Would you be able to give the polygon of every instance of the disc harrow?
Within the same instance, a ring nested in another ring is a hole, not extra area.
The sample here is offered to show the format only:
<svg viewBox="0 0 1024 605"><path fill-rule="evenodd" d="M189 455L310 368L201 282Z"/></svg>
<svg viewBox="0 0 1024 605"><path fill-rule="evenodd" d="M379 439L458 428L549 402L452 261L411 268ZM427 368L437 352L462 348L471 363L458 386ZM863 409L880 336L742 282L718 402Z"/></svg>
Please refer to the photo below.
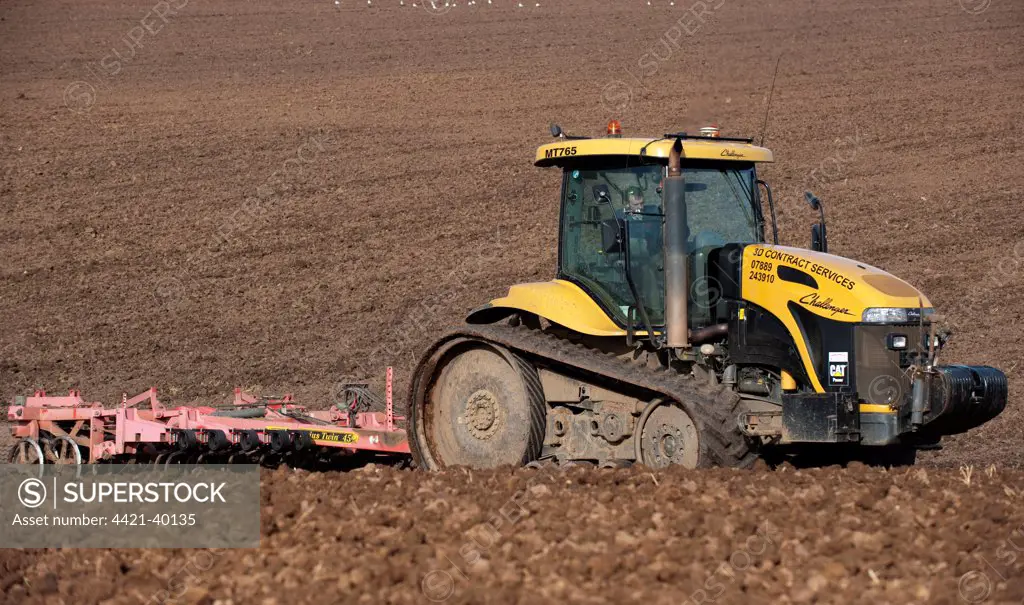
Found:
<svg viewBox="0 0 1024 605"><path fill-rule="evenodd" d="M236 388L233 401L229 405L214 406L198 404L170 406L159 401L155 387L130 398L125 395L119 405L112 407L84 400L79 391L72 390L67 396L50 396L41 390L28 397L17 397L7 413L16 442L8 458L9 463L41 465L48 464L76 465L102 463L145 463L162 465L219 463L244 463L274 466L282 464L323 469L341 468L368 461L404 464L411 455L405 430L397 425L406 419L394 415L392 396L393 371L387 368L385 411L366 411L381 399L361 384L345 391L345 402L325 410L312 410L295 402L290 394L282 397L257 397Z"/></svg>

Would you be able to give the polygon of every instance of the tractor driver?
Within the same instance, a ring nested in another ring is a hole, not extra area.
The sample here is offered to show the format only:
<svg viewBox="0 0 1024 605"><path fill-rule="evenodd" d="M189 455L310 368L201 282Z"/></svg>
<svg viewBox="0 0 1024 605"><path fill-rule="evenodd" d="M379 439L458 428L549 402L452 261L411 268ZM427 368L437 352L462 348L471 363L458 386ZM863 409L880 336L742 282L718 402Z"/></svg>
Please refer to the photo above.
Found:
<svg viewBox="0 0 1024 605"><path fill-rule="evenodd" d="M644 202L642 192L636 187L629 187L626 192L627 202L626 211L633 214L641 213L643 210Z"/></svg>
<svg viewBox="0 0 1024 605"><path fill-rule="evenodd" d="M623 210L616 213L618 218L636 221L645 221L649 220L655 223L660 227L660 220L661 213L659 205L645 203L643 192L641 188L636 186L630 186L626 189L625 196L625 206Z"/></svg>
<svg viewBox="0 0 1024 605"><path fill-rule="evenodd" d="M616 218L620 221L630 221L630 238L633 243L633 252L645 256L660 248L661 227L660 208L654 205L645 204L642 189L636 186L629 186L624 193L625 205L623 209L615 211Z"/></svg>
<svg viewBox="0 0 1024 605"><path fill-rule="evenodd" d="M657 219L662 213L658 207L652 204L645 204L643 197L643 189L634 185L632 185L626 188L626 205L620 218L627 218L635 220Z"/></svg>

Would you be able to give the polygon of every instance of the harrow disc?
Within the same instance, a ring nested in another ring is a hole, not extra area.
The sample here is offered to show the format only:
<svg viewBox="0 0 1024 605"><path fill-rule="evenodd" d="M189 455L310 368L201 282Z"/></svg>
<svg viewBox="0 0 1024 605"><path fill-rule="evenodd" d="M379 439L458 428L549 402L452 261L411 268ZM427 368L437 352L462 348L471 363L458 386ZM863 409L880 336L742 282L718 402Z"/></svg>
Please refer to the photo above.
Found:
<svg viewBox="0 0 1024 605"><path fill-rule="evenodd" d="M284 453L291 449L294 440L292 433L286 430L274 430L269 432L270 438L269 442L271 451L276 454Z"/></svg>
<svg viewBox="0 0 1024 605"><path fill-rule="evenodd" d="M187 429L176 432L176 444L179 451L184 452L198 448L198 439L195 430Z"/></svg>
<svg viewBox="0 0 1024 605"><path fill-rule="evenodd" d="M241 433L239 443L243 452L249 453L254 452L262 446L257 430L246 430Z"/></svg>
<svg viewBox="0 0 1024 605"><path fill-rule="evenodd" d="M162 463L165 468L170 468L175 465L186 464L189 457L185 451L179 451L181 450L169 453Z"/></svg>
<svg viewBox="0 0 1024 605"><path fill-rule="evenodd" d="M230 448L232 443L223 430L212 430L207 432L208 436L207 447L210 453L222 452Z"/></svg>

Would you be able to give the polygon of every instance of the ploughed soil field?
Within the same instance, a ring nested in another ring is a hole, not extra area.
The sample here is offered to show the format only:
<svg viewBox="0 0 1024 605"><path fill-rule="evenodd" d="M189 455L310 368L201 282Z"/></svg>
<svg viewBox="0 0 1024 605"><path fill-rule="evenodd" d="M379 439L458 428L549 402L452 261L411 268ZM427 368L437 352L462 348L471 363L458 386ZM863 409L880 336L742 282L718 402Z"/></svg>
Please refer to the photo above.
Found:
<svg viewBox="0 0 1024 605"><path fill-rule="evenodd" d="M656 473L637 467L622 470L554 469L431 474L370 467L345 474L266 470L263 482L262 547L258 550L4 551L0 565L0 585L10 603L270 603L319 602L356 603L777 603L957 603L1020 603L1024 598L1024 559L1014 546L1024 543L1024 473L1018 470L975 471L969 478L945 469L919 468L887 472L866 467L758 472L717 469L695 474L677 468Z"/></svg>
<svg viewBox="0 0 1024 605"><path fill-rule="evenodd" d="M407 1L356 2L9 0L0 5L0 396L80 388L87 397L111 403L156 385L164 401L227 401L235 385L264 394L290 391L315 408L333 404L340 382L361 378L381 387L385 366L394 365L401 394L418 355L436 334L513 283L549 279L556 267L558 173L530 165L552 121L578 134L599 134L612 116L631 134L662 134L718 122L727 136L760 135L775 63L781 55L766 140L777 161L760 172L773 186L783 243L806 246L812 214L801 197L810 188L827 204L831 251L884 268L921 288L956 331L943 361L995 365L1010 375L1011 401L1001 418L920 457L922 468L683 472L647 470L423 474L382 468L337 475L269 471L264 481L263 548L215 554L179 551L9 551L0 555L0 599L71 603L156 601L283 603L299 598L346 602L679 601L1021 602L1022 568L1024 464L1020 382L1024 352L1024 261L1023 174L1024 5L1009 0L712 2L549 0L520 9L506 0L434 14ZM474 527L495 519L510 501L521 511L473 547ZM200 570L184 585L174 578L188 566Z"/></svg>

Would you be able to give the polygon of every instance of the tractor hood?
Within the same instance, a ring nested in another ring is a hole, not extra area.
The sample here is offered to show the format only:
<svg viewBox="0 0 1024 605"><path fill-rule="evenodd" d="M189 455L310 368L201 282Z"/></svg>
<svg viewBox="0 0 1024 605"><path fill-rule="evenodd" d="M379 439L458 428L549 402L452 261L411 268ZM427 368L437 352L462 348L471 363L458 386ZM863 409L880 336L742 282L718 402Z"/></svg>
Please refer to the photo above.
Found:
<svg viewBox="0 0 1024 605"><path fill-rule="evenodd" d="M921 292L906 282L878 268L847 258L799 248L767 245L751 245L744 248L741 283L742 298L770 310L778 317L790 316L789 305L796 305L816 314L832 320L846 322L861 322L865 310L871 308L897 308L916 309L931 308L931 303Z"/></svg>

